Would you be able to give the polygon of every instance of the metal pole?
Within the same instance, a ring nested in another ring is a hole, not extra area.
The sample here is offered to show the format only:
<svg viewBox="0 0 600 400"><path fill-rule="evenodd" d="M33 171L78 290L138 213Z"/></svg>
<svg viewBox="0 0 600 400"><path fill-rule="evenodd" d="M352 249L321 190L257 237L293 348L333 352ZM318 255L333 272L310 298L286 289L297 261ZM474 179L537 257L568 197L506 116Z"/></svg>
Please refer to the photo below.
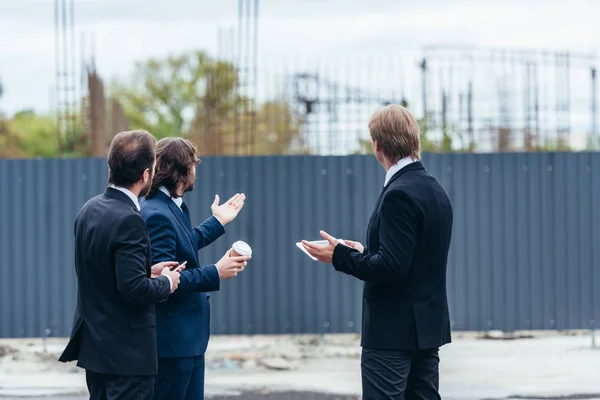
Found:
<svg viewBox="0 0 600 400"><path fill-rule="evenodd" d="M469 150L474 152L475 146L475 142L473 124L473 90L472 81L468 81L467 105L467 128L469 139Z"/></svg>
<svg viewBox="0 0 600 400"><path fill-rule="evenodd" d="M60 55L59 50L60 46L59 31L59 0L55 0L54 4L55 12L54 18L55 26L55 70L56 75L55 80L55 90L56 124L57 145L58 153L58 157L60 158L62 154L61 135L61 131L60 127L61 119L60 103L61 99L60 92Z"/></svg>
<svg viewBox="0 0 600 400"><path fill-rule="evenodd" d="M596 69L592 67L591 72L592 87L591 106L591 126L590 139L591 149L596 149L600 148L600 140L597 136L597 90Z"/></svg>
<svg viewBox="0 0 600 400"><path fill-rule="evenodd" d="M69 73L68 88L70 107L69 105L70 120L69 120L71 132L70 133L74 144L74 148L76 148L78 143L76 136L77 130L77 121L76 117L77 109L77 103L78 101L76 89L76 80L75 65L76 55L75 53L76 49L74 27L75 16L74 15L74 0L70 0L70 22L69 20L70 49L69 53L70 59L71 69Z"/></svg>
<svg viewBox="0 0 600 400"><path fill-rule="evenodd" d="M423 119L425 123L425 131L427 128L428 119L427 104L427 87L426 83L427 71L427 59L423 58L420 65L421 69L422 87L422 99L423 115Z"/></svg>

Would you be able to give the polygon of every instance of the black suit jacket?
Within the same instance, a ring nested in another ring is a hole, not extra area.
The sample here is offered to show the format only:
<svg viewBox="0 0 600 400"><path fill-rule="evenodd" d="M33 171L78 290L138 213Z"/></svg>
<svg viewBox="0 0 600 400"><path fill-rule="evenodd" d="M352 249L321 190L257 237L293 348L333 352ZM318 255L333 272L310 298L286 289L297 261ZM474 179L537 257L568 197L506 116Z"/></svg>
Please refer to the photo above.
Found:
<svg viewBox="0 0 600 400"><path fill-rule="evenodd" d="M427 172L421 162L415 162L398 171L384 188L377 202L367 229L366 248L363 254L344 245L337 245L332 259L335 269L365 281L363 296L362 346L370 349L404 350L435 349L451 341L446 285L447 260L451 237L453 214L450 200L439 182Z"/></svg>
<svg viewBox="0 0 600 400"><path fill-rule="evenodd" d="M151 278L151 249L148 234L144 221L132 200L119 190L108 188L104 193L91 199L82 208L75 222L75 265L78 283L78 297L71 339L59 360L64 362L78 360L78 366L97 373L132 376L153 375L157 374L157 357L155 303L167 299L170 293L170 284L167 277Z"/></svg>

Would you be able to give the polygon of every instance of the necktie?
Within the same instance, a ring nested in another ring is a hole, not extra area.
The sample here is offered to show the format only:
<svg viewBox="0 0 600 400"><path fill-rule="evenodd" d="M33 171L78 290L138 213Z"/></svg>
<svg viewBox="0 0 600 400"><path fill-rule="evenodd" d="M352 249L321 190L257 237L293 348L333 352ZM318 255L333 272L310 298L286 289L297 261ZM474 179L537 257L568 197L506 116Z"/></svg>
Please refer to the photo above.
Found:
<svg viewBox="0 0 600 400"><path fill-rule="evenodd" d="M191 221L189 209L185 202L182 202L181 207L184 217L187 222L188 226L191 227Z"/></svg>

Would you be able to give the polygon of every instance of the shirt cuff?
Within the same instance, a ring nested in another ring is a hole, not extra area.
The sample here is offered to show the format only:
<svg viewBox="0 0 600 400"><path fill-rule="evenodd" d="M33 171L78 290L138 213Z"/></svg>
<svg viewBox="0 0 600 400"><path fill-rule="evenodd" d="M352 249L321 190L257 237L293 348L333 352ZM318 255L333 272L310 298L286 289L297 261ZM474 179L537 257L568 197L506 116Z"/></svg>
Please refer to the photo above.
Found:
<svg viewBox="0 0 600 400"><path fill-rule="evenodd" d="M173 283L171 277L169 275L165 275L169 281L170 287L170 291L172 292L173 287Z"/></svg>
<svg viewBox="0 0 600 400"><path fill-rule="evenodd" d="M217 217L213 215L214 218L220 223L223 228L224 228L224 225L222 221Z"/></svg>

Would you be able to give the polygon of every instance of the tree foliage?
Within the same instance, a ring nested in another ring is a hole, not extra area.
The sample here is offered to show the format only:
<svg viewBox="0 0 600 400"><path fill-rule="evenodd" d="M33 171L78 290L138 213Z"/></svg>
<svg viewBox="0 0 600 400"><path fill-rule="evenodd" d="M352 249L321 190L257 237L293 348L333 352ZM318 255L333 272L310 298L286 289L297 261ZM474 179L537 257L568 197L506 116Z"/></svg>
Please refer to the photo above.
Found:
<svg viewBox="0 0 600 400"><path fill-rule="evenodd" d="M7 157L56 157L58 150L56 135L56 125L54 120L49 117L35 114L32 110L24 110L17 113L10 119L4 122L4 132L0 137L2 152L2 156Z"/></svg>
<svg viewBox="0 0 600 400"><path fill-rule="evenodd" d="M177 55L172 55L164 59L153 59L136 64L134 74L129 82L115 82L112 86L112 95L120 101L132 126L148 130L157 138L172 136L184 136L195 142L203 154L212 155L256 154L283 154L291 151L300 134L300 124L287 103L273 100L258 104L240 94L237 89L239 85L238 73L232 64L212 59L202 51Z"/></svg>

